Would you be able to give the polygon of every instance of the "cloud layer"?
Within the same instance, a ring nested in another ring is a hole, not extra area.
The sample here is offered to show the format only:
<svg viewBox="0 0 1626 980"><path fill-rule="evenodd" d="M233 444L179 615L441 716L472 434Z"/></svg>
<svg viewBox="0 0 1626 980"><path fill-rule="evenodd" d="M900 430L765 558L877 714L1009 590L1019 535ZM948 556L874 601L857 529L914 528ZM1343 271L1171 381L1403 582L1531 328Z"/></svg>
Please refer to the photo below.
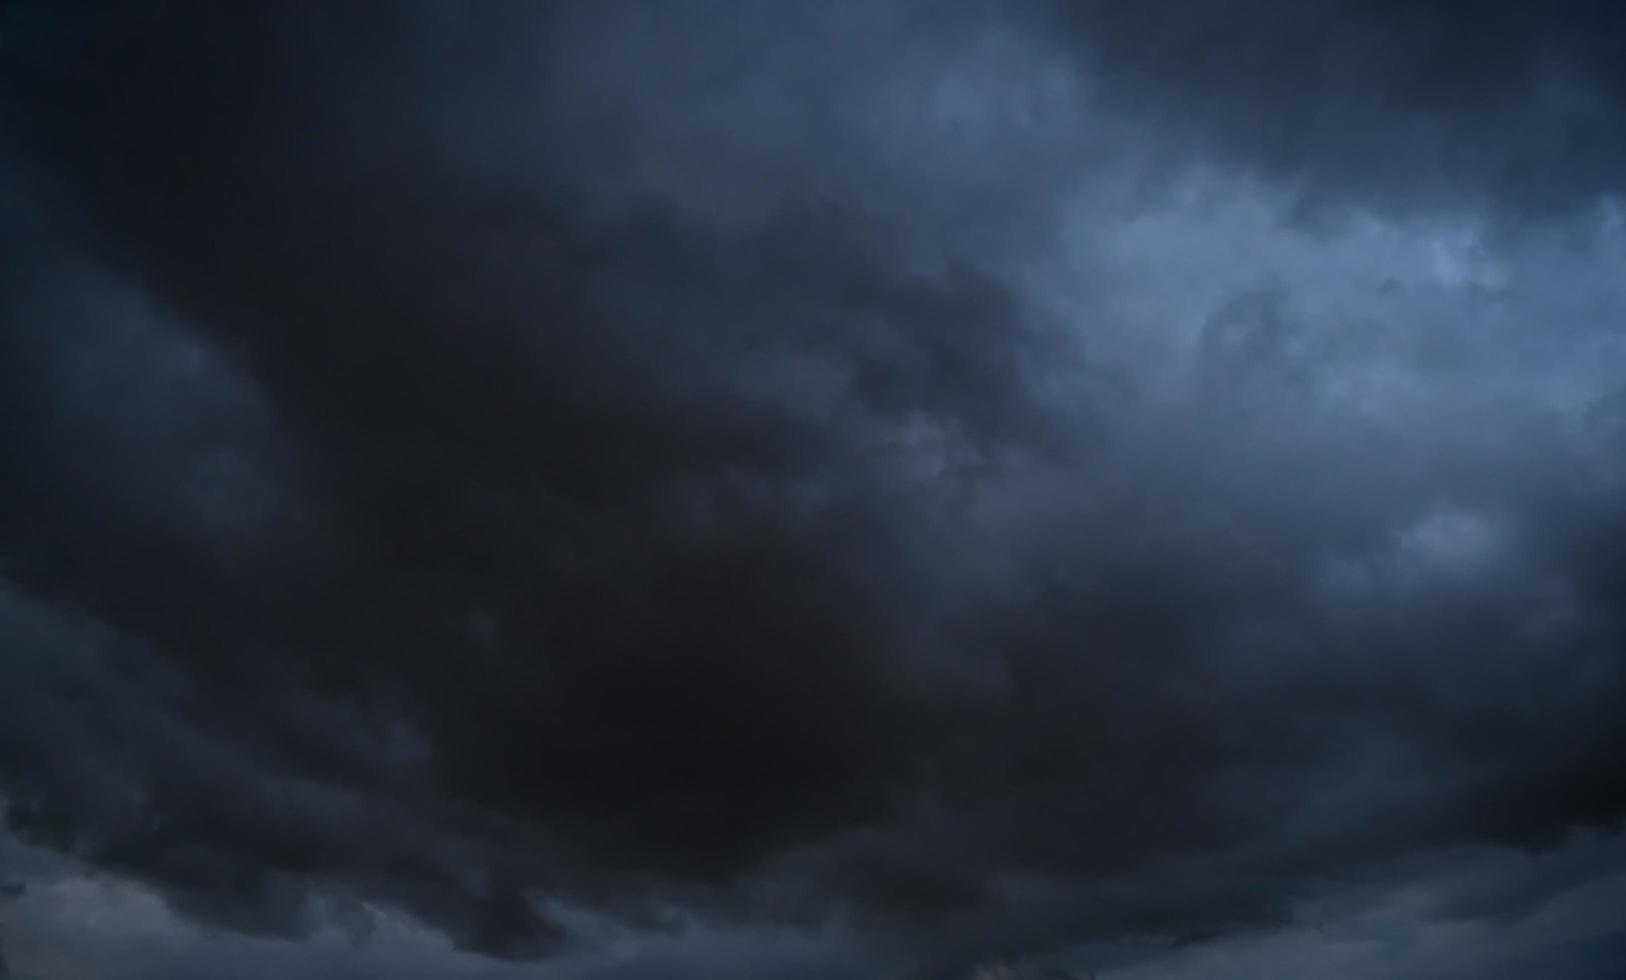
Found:
<svg viewBox="0 0 1626 980"><path fill-rule="evenodd" d="M1139 5L629 3L9 5L0 21L3 231L0 235L0 785L12 834L101 874L148 888L180 916L256 937L307 937L397 914L495 960L556 962L676 936L839 929L826 969L957 974L975 962L1109 943L1187 941L1290 922L1309 900L1355 883L1408 880L1429 857L1472 845L1544 850L1626 814L1622 465L1622 78L1611 6L1490 7L1466 24L1454 4L1207 5L1152 17Z"/></svg>

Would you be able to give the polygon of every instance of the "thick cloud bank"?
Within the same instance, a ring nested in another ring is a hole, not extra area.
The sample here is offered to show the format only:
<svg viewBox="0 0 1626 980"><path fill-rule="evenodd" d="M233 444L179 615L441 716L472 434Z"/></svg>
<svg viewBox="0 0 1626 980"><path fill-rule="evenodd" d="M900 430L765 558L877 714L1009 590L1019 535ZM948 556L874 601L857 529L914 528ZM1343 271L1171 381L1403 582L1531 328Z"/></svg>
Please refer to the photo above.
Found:
<svg viewBox="0 0 1626 980"><path fill-rule="evenodd" d="M1576 858L1506 862L1585 846L1620 868L1626 746L1626 281L1626 27L1614 4L1267 3L616 3L10 3L0 10L0 787L17 853L66 856L97 889L136 887L214 935L302 939L424 928L483 963L612 963L570 976L785 974L963 976L978 962L1219 939L1294 923L1326 896L1457 880L1448 855L1497 854L1481 894L1413 917L1517 915L1582 882ZM614 973L615 957L687 944L696 954ZM40 901L17 885L14 904L44 931Z"/></svg>

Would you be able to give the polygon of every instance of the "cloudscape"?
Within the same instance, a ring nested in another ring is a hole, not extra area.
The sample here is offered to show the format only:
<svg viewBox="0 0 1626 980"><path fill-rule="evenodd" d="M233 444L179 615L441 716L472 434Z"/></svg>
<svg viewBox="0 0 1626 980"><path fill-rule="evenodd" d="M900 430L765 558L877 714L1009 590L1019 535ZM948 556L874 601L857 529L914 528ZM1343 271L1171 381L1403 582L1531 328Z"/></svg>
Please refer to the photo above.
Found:
<svg viewBox="0 0 1626 980"><path fill-rule="evenodd" d="M3 1L0 24L0 975L29 979L936 980L1092 976L1117 980L1621 980L1626 962L1626 8L1605 0L1299 0L608 0Z"/></svg>

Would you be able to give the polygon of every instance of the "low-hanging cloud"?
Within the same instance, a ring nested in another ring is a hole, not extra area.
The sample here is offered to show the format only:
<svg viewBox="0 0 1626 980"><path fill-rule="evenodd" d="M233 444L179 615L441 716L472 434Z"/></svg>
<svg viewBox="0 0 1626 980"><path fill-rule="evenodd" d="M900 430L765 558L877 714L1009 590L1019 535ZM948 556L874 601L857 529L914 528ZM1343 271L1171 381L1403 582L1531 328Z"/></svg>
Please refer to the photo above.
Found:
<svg viewBox="0 0 1626 980"><path fill-rule="evenodd" d="M376 908L402 912L466 949L511 961L571 955L597 942L584 920L633 934L830 924L926 974L1092 942L1192 939L1281 924L1330 883L1470 844L1542 848L1622 819L1623 673L1620 357L1607 312L1622 309L1605 264L1621 90L1601 5L1537 15L1490 9L1481 32L1457 35L1443 5L1323 4L1284 16L1235 4L1224 21L1038 5L835 4L815 10L625 4L11 6L6 16L0 306L0 781L13 834L154 891L182 916L253 936L303 937L334 921L363 938ZM1549 97L1575 113L1493 153L1464 134L1545 114ZM1305 189L1356 214L1334 228L1282 223ZM1569 223L1517 236L1504 217Z"/></svg>

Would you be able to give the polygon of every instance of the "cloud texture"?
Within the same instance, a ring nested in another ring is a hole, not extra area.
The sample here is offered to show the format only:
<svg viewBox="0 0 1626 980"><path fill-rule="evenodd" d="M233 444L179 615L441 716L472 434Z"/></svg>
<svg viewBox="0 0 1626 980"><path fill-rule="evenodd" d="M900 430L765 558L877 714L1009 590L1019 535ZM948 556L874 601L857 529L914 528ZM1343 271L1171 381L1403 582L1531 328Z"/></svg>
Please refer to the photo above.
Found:
<svg viewBox="0 0 1626 980"><path fill-rule="evenodd" d="M365 936L398 915L484 961L566 965L687 938L719 964L751 961L738 936L799 935L809 976L960 975L990 957L1205 940L1288 924L1326 895L1436 878L1440 855L1595 846L1618 868L1626 749L1626 398L1622 391L1626 28L1613 4L1251 4L665 3L596 4L26 4L0 6L0 785L11 835L105 882L135 883L182 919L253 937ZM1523 913L1575 880L1502 871L1467 918Z"/></svg>

